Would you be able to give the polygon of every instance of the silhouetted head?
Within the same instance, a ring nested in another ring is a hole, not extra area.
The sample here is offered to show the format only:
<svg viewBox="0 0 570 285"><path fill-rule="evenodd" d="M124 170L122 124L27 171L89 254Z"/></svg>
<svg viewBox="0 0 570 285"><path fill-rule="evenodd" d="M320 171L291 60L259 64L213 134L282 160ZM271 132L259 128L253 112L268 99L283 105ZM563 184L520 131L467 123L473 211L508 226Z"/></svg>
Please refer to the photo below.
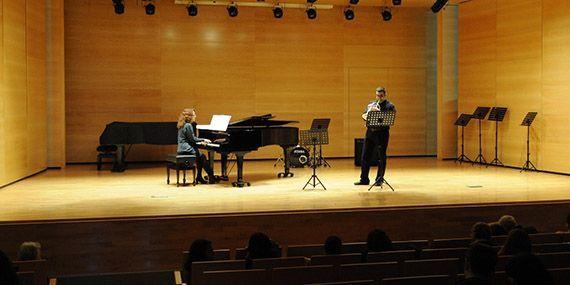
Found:
<svg viewBox="0 0 570 285"><path fill-rule="evenodd" d="M492 236L491 234L491 230L490 226L486 223L482 222L478 222L473 225L471 229L471 238L474 240L490 240Z"/></svg>
<svg viewBox="0 0 570 285"><path fill-rule="evenodd" d="M340 238L340 237L333 235L334 236L329 236L326 240L324 245L325 253L328 255L332 255L341 254L342 250L342 242Z"/></svg>
<svg viewBox="0 0 570 285"><path fill-rule="evenodd" d="M259 232L252 234L248 243L248 257L251 259L264 258L268 258L272 257L272 245L271 241L269 237L263 233Z"/></svg>
<svg viewBox="0 0 570 285"><path fill-rule="evenodd" d="M368 252L376 252L392 250L392 243L390 239L386 233L382 230L378 229L374 229L368 234L367 241L367 248Z"/></svg>

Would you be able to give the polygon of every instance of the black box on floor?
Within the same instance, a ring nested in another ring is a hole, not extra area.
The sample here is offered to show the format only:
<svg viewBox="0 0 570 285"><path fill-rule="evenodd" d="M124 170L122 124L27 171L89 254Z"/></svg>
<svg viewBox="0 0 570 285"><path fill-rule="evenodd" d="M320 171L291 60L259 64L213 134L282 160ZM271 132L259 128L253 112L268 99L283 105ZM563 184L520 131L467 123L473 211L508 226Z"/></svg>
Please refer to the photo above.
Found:
<svg viewBox="0 0 570 285"><path fill-rule="evenodd" d="M362 148L363 148L364 140L363 138L355 138L354 143L354 164L357 166L361 166ZM371 166L377 166L378 164L378 153L379 152L375 151L372 158Z"/></svg>

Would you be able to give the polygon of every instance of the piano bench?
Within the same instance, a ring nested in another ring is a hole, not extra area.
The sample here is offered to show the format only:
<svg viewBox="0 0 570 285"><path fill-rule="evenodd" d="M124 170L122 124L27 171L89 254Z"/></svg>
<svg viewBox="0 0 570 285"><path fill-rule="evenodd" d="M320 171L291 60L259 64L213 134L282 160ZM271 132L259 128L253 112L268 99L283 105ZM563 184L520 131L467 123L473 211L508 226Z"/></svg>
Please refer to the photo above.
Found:
<svg viewBox="0 0 570 285"><path fill-rule="evenodd" d="M168 154L166 160L167 184L170 184L170 170L172 169L176 170L176 177L177 181L176 183L177 187L180 185L179 180L179 172L182 171L183 173L183 181L182 185L184 186L189 184L186 184L186 171L191 169L193 174L192 177L192 185L195 186L196 184L196 155L186 155Z"/></svg>
<svg viewBox="0 0 570 285"><path fill-rule="evenodd" d="M114 167L117 163L117 153L115 152L110 151L106 151L104 152L99 152L97 155L97 169L98 171L101 170L102 163L102 159L105 158L111 158L113 161L113 165Z"/></svg>

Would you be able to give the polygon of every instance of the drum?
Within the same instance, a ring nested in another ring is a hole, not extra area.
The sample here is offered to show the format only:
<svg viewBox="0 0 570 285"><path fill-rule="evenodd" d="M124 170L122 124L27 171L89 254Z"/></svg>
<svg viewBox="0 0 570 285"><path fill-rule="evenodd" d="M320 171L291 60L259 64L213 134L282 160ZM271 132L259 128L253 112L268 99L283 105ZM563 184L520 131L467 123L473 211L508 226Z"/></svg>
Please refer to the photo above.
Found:
<svg viewBox="0 0 570 285"><path fill-rule="evenodd" d="M299 146L296 147L291 149L290 149L289 153L290 163L290 167L297 168L301 168L306 166L309 162L310 157L310 153L306 148Z"/></svg>

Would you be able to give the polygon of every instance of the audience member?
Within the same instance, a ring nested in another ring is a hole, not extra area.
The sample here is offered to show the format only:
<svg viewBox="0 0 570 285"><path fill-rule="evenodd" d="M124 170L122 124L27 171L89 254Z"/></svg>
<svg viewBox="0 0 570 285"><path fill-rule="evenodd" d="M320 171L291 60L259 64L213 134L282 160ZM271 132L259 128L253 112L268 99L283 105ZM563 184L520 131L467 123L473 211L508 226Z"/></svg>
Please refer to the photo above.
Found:
<svg viewBox="0 0 570 285"><path fill-rule="evenodd" d="M492 236L500 236L507 235L508 233L498 222L494 222L489 224L491 231Z"/></svg>
<svg viewBox="0 0 570 285"><path fill-rule="evenodd" d="M565 230L557 231L557 233L570 233L570 213L569 213L566 218L566 228Z"/></svg>
<svg viewBox="0 0 570 285"><path fill-rule="evenodd" d="M534 285L538 284L545 285L549 285L554 284L553 280L549 273L538 257L528 252L518 254L509 261L506 266L506 273L512 285Z"/></svg>
<svg viewBox="0 0 570 285"><path fill-rule="evenodd" d="M272 243L269 237L263 233L258 232L253 234L252 234L250 238L248 243L247 250L246 259L250 259L269 258L273 257L272 247Z"/></svg>
<svg viewBox="0 0 570 285"><path fill-rule="evenodd" d="M332 235L327 238L324 244L324 246L325 254L330 255L337 255L342 253L342 243L341 238L335 235Z"/></svg>
<svg viewBox="0 0 570 285"><path fill-rule="evenodd" d="M20 246L18 254L18 260L22 261L26 261L37 260L41 259L41 244L37 242L23 242Z"/></svg>
<svg viewBox="0 0 570 285"><path fill-rule="evenodd" d="M486 223L482 222L478 222L473 225L471 229L471 237L473 241L483 241L492 246L491 241L492 235L490 226Z"/></svg>
<svg viewBox="0 0 570 285"><path fill-rule="evenodd" d="M457 283L459 284L464 285L488 285L493 284L493 279L498 258L497 253L493 248L493 247L486 243L481 241L476 241L471 244L466 254L464 271L465 275L465 279Z"/></svg>
<svg viewBox="0 0 570 285"><path fill-rule="evenodd" d="M10 260L4 252L0 250L0 284L5 285L15 285L19 284L18 278L14 268L11 261Z"/></svg>
<svg viewBox="0 0 570 285"><path fill-rule="evenodd" d="M529 236L524 230L520 229L513 229L509 234L505 243L499 252L499 255L515 255L521 253L530 253L532 248L532 244Z"/></svg>
<svg viewBox="0 0 570 285"><path fill-rule="evenodd" d="M503 215L499 220L498 222L505 230L508 233L516 227L517 227L518 224L514 217L510 215Z"/></svg>
<svg viewBox="0 0 570 285"><path fill-rule="evenodd" d="M380 229L374 229L368 234L367 238L366 247L366 251L362 255L362 261L366 263L367 259L368 253L376 252L389 251L393 249L392 241L384 231Z"/></svg>
<svg viewBox="0 0 570 285"><path fill-rule="evenodd" d="M211 241L204 239L197 239L191 244L187 258L184 263L182 274L183 282L190 285L191 277L192 263L200 261L210 261L214 259L214 254L212 245Z"/></svg>

